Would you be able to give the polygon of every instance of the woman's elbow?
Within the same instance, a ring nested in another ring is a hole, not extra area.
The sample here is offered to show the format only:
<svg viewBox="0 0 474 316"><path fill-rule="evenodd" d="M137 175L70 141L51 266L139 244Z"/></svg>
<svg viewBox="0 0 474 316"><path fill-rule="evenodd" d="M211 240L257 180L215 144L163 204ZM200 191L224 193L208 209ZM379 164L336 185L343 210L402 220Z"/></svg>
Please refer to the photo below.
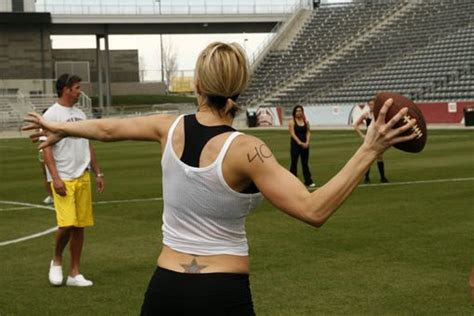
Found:
<svg viewBox="0 0 474 316"><path fill-rule="evenodd" d="M107 124L101 124L103 125L99 125L98 132L96 139L102 142L109 142L114 141L114 137L113 134L114 134L111 127L106 125Z"/></svg>
<svg viewBox="0 0 474 316"><path fill-rule="evenodd" d="M323 216L320 212L316 211L308 211L304 212L306 215L303 220L310 225L314 227L319 228L322 226L323 226L327 219L327 217Z"/></svg>
<svg viewBox="0 0 474 316"><path fill-rule="evenodd" d="M322 227L325 223L327 219L323 218L319 216L313 216L307 223L316 228L318 228Z"/></svg>

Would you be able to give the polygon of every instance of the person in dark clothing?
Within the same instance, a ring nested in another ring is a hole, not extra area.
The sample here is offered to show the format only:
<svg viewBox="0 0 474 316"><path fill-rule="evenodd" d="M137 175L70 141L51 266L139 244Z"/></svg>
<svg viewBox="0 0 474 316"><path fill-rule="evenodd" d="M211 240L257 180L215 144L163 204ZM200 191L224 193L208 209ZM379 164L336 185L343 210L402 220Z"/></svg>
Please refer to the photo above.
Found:
<svg viewBox="0 0 474 316"><path fill-rule="evenodd" d="M301 161L305 185L310 188L314 188L316 186L312 179L308 164L309 155L310 133L310 128L309 123L305 118L303 106L298 105L293 108L292 115L293 119L289 123L289 130L291 137L291 159L290 172L296 176L297 176L297 165L299 156L301 156Z"/></svg>
<svg viewBox="0 0 474 316"><path fill-rule="evenodd" d="M370 99L368 103L369 111L364 112L355 122L353 126L355 130L363 140L365 136L360 129L360 125L365 122L366 127L368 128L371 122L374 118L373 110L375 103L374 99ZM380 181L383 183L387 183L390 181L385 177L385 172L383 156L381 153L377 158L377 166L379 171L380 177ZM364 183L369 185L370 181L370 167L365 174Z"/></svg>

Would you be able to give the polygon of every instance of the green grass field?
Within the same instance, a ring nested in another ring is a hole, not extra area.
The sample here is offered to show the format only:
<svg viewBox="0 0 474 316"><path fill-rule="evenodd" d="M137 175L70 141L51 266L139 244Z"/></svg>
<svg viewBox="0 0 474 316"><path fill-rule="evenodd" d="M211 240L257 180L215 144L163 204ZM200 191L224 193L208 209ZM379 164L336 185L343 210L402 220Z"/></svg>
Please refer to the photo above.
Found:
<svg viewBox="0 0 474 316"><path fill-rule="evenodd" d="M323 228L315 229L285 215L265 202L248 217L247 226L251 258L251 280L255 309L258 315L474 315L474 309L469 300L468 276L474 261L474 130L452 130L448 131L431 131L426 149L420 154L407 154L391 148L385 155L387 175L390 185L379 185L376 165L372 166L372 185L361 185ZM82 262L82 272L96 283L92 288L55 288L49 285L47 275L53 249L53 234L0 247L0 315L137 315L161 245L161 197L160 149L158 144L141 142L95 143L98 158L106 175L107 189L101 196L95 194L95 226L87 230ZM47 230L55 225L54 211L27 207L5 203L11 201L41 205L44 194L35 146L26 139L0 140L0 243ZM312 139L310 166L317 184L322 185L341 168L360 143L352 131L314 131ZM286 131L257 131L253 134L263 137L282 165L289 166L289 138Z"/></svg>

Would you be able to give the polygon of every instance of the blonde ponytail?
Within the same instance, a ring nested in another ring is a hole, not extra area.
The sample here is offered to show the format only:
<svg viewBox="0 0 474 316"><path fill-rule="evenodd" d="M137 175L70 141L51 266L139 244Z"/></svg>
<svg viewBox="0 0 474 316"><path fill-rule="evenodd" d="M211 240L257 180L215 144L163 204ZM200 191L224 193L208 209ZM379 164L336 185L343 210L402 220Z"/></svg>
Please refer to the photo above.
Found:
<svg viewBox="0 0 474 316"><path fill-rule="evenodd" d="M230 117L235 117L236 114L241 110L241 106L240 106L231 98L227 98L227 100L225 106L225 113L228 113L232 116Z"/></svg>

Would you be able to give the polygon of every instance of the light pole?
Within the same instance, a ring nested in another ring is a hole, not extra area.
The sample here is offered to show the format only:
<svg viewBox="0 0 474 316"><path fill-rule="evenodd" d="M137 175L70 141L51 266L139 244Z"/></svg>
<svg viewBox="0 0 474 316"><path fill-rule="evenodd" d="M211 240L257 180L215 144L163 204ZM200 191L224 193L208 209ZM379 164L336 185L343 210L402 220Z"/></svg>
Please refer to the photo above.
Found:
<svg viewBox="0 0 474 316"><path fill-rule="evenodd" d="M156 0L157 3L158 1L159 7L159 14L161 15L162 12L161 7L161 0Z"/></svg>
<svg viewBox="0 0 474 316"><path fill-rule="evenodd" d="M162 34L160 34L160 49L161 67L161 80L164 84L164 54L163 45Z"/></svg>

